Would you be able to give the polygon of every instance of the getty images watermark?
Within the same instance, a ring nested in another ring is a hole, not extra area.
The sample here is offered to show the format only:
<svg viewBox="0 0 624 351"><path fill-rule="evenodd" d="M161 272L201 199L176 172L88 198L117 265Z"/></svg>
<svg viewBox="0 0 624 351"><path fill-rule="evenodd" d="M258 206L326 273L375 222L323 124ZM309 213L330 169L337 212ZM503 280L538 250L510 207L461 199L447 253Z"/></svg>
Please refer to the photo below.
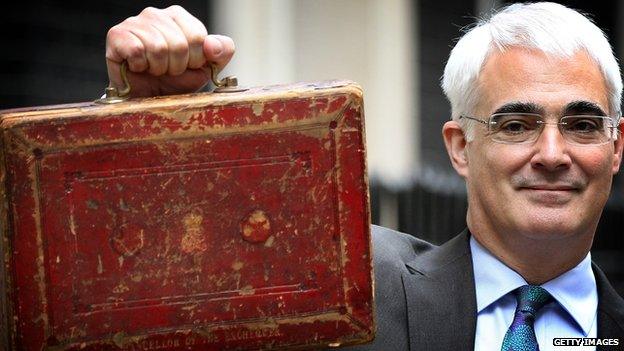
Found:
<svg viewBox="0 0 624 351"><path fill-rule="evenodd" d="M556 346L592 346L620 346L620 338L553 338L553 345Z"/></svg>

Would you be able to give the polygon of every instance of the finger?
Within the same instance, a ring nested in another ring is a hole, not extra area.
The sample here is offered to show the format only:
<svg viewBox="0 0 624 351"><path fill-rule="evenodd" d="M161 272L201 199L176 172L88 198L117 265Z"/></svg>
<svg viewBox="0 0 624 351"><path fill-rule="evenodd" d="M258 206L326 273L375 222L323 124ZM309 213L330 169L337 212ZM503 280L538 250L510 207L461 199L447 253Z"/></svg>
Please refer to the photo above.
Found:
<svg viewBox="0 0 624 351"><path fill-rule="evenodd" d="M184 33L166 10L147 8L141 14L151 26L155 28L166 42L168 55L168 61L167 74L176 76L182 73L188 68L189 52L189 44Z"/></svg>
<svg viewBox="0 0 624 351"><path fill-rule="evenodd" d="M147 61L148 68L148 72L153 75L159 76L164 74L168 71L169 51L168 43L163 35L153 24L153 19L146 18L143 13L136 17L126 19L121 25L125 28L140 40L144 48L144 54Z"/></svg>
<svg viewBox="0 0 624 351"><path fill-rule="evenodd" d="M162 84L161 84L159 93L167 95L173 94L188 93L196 92L208 83L209 78L203 69L189 69L182 74L176 77L170 76L164 76L160 78Z"/></svg>
<svg viewBox="0 0 624 351"><path fill-rule="evenodd" d="M107 69L110 85L119 88L123 88L125 84L122 80L120 73L120 67L123 61L128 62L129 70L135 72L143 72L147 70L148 64L145 54L145 49L141 40L128 30L121 25L118 25L111 28L107 34L106 47L106 57Z"/></svg>
<svg viewBox="0 0 624 351"><path fill-rule="evenodd" d="M203 50L203 43L207 35L207 31L203 23L180 6L175 5L165 9L185 35L189 48L189 52L188 67L192 69L197 69L205 65L206 61Z"/></svg>
<svg viewBox="0 0 624 351"><path fill-rule="evenodd" d="M151 88L149 84L144 78L144 73L134 73L128 72L127 74L128 84L121 79L121 65L118 63L107 59L107 67L110 84L108 85L116 88L119 90L127 88L129 83L130 88L129 97L146 97L153 96L157 94L154 89Z"/></svg>
<svg viewBox="0 0 624 351"><path fill-rule="evenodd" d="M118 64L121 64L124 60L128 62L130 70L134 72L144 72L148 67L148 63L145 54L145 48L141 40L123 25L118 25L111 28L107 34L106 47L106 59Z"/></svg>
<svg viewBox="0 0 624 351"><path fill-rule="evenodd" d="M203 45L204 53L208 62L215 63L220 71L231 59L234 53L235 49L234 43L232 39L226 36L218 35L208 35L204 41Z"/></svg>

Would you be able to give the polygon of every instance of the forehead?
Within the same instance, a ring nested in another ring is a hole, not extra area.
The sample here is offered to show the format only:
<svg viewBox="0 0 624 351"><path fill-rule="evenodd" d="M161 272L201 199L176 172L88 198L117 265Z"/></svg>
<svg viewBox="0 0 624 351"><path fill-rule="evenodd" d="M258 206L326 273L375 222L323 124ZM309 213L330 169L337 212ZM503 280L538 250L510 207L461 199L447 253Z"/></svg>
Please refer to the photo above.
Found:
<svg viewBox="0 0 624 351"><path fill-rule="evenodd" d="M495 52L490 55L484 64L478 80L479 99L476 112L480 115L488 115L504 104L515 102L531 103L539 106L547 113L558 114L568 104L575 101L589 101L599 106L605 111L609 111L608 98L608 91L605 80L598 66L585 51L579 51L570 57L564 58L549 56L540 51L522 48L510 48L502 52Z"/></svg>

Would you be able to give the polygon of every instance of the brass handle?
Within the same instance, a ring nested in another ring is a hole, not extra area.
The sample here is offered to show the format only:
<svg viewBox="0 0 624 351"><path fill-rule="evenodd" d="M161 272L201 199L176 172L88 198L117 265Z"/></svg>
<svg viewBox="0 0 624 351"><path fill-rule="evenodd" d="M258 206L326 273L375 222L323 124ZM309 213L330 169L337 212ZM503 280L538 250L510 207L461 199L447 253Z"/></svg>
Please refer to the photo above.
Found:
<svg viewBox="0 0 624 351"><path fill-rule="evenodd" d="M236 76L227 76L219 80L217 76L219 74L217 67L213 62L209 66L211 72L210 75L212 81L215 86L214 92L218 93L237 92L248 90L247 88L242 87L238 86L238 81ZM206 68L203 69L206 70Z"/></svg>
<svg viewBox="0 0 624 351"><path fill-rule="evenodd" d="M211 79L213 83L216 87L231 87L236 86L238 85L238 81L236 76L228 76L222 79L218 79L217 74L219 73L215 64L210 64L211 75Z"/></svg>
<svg viewBox="0 0 624 351"><path fill-rule="evenodd" d="M102 104L109 104L118 103L127 100L130 92L131 88L127 75L128 66L127 61L123 61L120 68L120 74L125 87L121 89L110 86L105 88L105 96L95 101L95 103ZM237 92L248 90L247 88L238 86L238 81L236 76L228 76L220 80L217 76L219 72L215 64L210 64L208 68L204 67L203 70L210 69L210 76L213 83L216 87L214 91L218 93Z"/></svg>
<svg viewBox="0 0 624 351"><path fill-rule="evenodd" d="M127 61L123 61L121 67L120 72L122 80L125 86L122 90L118 91L118 95L122 97L126 96L130 93L131 89L131 86L127 77L127 65L128 67Z"/></svg>
<svg viewBox="0 0 624 351"><path fill-rule="evenodd" d="M105 96L95 101L96 103L105 104L109 104L116 103L124 101L128 99L128 95L131 90L131 86L128 79L127 74L127 61L123 61L120 68L120 73L122 80L124 84L124 88L120 90L115 87L109 86L105 88Z"/></svg>

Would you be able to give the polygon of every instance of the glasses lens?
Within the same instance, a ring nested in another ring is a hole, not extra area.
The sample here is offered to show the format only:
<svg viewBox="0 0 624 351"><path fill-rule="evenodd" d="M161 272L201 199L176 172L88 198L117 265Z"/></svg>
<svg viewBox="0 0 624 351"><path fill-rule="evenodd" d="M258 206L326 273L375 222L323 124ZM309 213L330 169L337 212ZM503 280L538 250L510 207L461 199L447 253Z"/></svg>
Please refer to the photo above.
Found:
<svg viewBox="0 0 624 351"><path fill-rule="evenodd" d="M611 117L597 116L566 116L561 119L560 124L563 135L567 138L570 142L583 145L592 144L599 144L608 142L611 138L613 131L613 125Z"/></svg>
<svg viewBox="0 0 624 351"><path fill-rule="evenodd" d="M491 115L489 129L491 136L494 141L505 143L521 143L533 141L540 134L542 118L538 115L517 113L503 113Z"/></svg>

